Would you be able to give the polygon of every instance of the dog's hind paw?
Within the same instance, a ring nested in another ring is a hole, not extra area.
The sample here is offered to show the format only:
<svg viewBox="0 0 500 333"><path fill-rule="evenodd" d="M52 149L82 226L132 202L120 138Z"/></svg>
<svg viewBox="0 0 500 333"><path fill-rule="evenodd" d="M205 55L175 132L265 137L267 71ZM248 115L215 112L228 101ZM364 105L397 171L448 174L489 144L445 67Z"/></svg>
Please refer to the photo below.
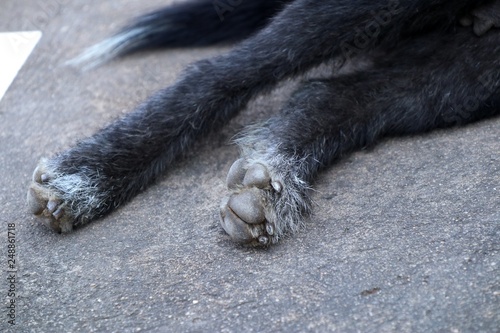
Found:
<svg viewBox="0 0 500 333"><path fill-rule="evenodd" d="M58 175L47 165L46 160L43 160L34 171L32 182L28 190L27 199L29 209L33 214L38 216L49 227L58 233L71 231L73 228L73 222L75 218L70 212L64 199L62 194L50 185L52 180Z"/></svg>
<svg viewBox="0 0 500 333"><path fill-rule="evenodd" d="M267 198L274 193L278 195L281 190L282 186L279 181L272 181L268 171L264 165L257 163L245 168L245 159L239 159L232 166L229 171L227 178L227 185L230 190L235 190L236 192L226 199L221 206L221 225L234 241L244 243L257 243L261 245L268 245L278 240L275 236L276 227L272 217L269 213L270 208Z"/></svg>
<svg viewBox="0 0 500 333"><path fill-rule="evenodd" d="M43 221L49 227L58 233L71 231L75 226L84 224L98 217L103 216L109 205L110 194L107 189L105 176L87 167L80 165L75 173L63 171L60 165L60 161L57 157L50 160L43 158L33 173L32 182L28 190L27 199L29 210Z"/></svg>
<svg viewBox="0 0 500 333"><path fill-rule="evenodd" d="M277 243L280 238L288 231L295 231L302 222L309 210L309 204L304 192L308 187L303 183L295 183L284 173L277 172L269 165L264 162L249 162L243 158L236 161L229 170L227 177L227 186L233 193L223 201L220 211L222 227L234 241L247 244L266 246Z"/></svg>

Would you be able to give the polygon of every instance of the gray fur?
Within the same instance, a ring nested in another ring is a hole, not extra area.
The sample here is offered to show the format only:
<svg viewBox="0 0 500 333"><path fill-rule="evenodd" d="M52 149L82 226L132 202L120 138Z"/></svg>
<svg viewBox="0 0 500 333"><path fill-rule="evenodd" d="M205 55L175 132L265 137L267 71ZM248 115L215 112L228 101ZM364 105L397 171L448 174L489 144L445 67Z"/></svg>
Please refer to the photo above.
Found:
<svg viewBox="0 0 500 333"><path fill-rule="evenodd" d="M266 220L275 227L275 234L271 236L272 243L275 243L284 236L286 232L296 232L303 227L305 221L310 215L312 208L309 192L311 189L311 185L299 176L305 172L304 158L298 156L286 157L279 153L279 147L274 146L271 140L264 139L269 137L269 133L264 132L264 127L255 127L248 131L235 141L241 149L241 157L245 160L244 168L247 169L253 165L258 164L265 166L271 178L271 183L278 184L274 187L280 186L280 192L272 187L260 191L263 197Z"/></svg>
<svg viewBox="0 0 500 333"><path fill-rule="evenodd" d="M98 66L107 61L121 55L127 50L134 47L138 41L149 32L146 28L136 28L134 29L125 31L107 39L87 49L76 57L66 62L67 65L76 66L88 69Z"/></svg>
<svg viewBox="0 0 500 333"><path fill-rule="evenodd" d="M190 65L172 86L160 90L123 118L117 120L71 148L41 163L29 191L28 200L32 212L43 217L56 231L68 231L74 226L102 217L131 199L153 182L181 155L209 132L219 129L242 110L252 98L269 91L284 80L300 77L321 65L331 67L327 74L306 78L278 113L269 120L247 130L236 141L242 152L242 158L227 177L231 193L221 208L222 227L237 241L268 245L301 228L311 213L310 187L318 172L355 150L370 146L385 136L412 135L440 128L463 125L500 114L500 32L494 29L500 16L500 0L334 0L245 1L221 22L215 14L211 22L206 13L212 8L209 0L164 9L144 17L117 35L88 51L81 60L92 62L133 51L161 46L202 45L253 35L225 54ZM487 32L480 28L481 37L474 35L473 28L461 26L459 22L492 28ZM190 9L201 20L189 26ZM376 27L376 34L366 37L366 27ZM278 12L268 25L259 31L261 25ZM390 20L379 20L390 11Z"/></svg>

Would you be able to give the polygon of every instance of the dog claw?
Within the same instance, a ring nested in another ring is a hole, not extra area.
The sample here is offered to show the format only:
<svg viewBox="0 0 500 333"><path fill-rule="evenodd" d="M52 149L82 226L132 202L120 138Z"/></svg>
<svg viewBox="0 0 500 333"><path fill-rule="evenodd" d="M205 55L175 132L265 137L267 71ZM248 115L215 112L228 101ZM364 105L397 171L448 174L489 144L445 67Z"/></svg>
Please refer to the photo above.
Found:
<svg viewBox="0 0 500 333"><path fill-rule="evenodd" d="M283 186L280 182L276 181L272 181L271 184L272 188L278 193L282 193L281 192L283 188Z"/></svg>
<svg viewBox="0 0 500 333"><path fill-rule="evenodd" d="M267 223L266 226L266 232L271 236L273 236L275 231L275 227L271 223Z"/></svg>
<svg viewBox="0 0 500 333"><path fill-rule="evenodd" d="M54 212L52 213L53 217L57 220L58 220L63 216L64 212L65 211L61 208L59 208Z"/></svg>
<svg viewBox="0 0 500 333"><path fill-rule="evenodd" d="M53 213L55 212L58 207L60 203L59 201L53 200L49 200L47 204L47 208L48 212Z"/></svg>
<svg viewBox="0 0 500 333"><path fill-rule="evenodd" d="M269 238L266 236L259 236L258 241L260 244L264 246L269 245L270 241L269 243Z"/></svg>

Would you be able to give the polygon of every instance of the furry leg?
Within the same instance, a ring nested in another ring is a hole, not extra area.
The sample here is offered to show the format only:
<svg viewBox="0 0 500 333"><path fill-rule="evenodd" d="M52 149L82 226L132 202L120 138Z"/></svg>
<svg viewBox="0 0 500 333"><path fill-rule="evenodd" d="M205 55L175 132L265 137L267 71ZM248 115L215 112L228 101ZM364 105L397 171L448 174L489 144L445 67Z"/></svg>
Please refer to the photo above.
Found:
<svg viewBox="0 0 500 333"><path fill-rule="evenodd" d="M356 40L357 29L353 26L368 26L374 22L373 12L392 11L392 20L381 25L376 38L369 39L363 51L393 47L401 42L401 37L433 28L450 29L456 25L458 14L476 2L471 0L409 0L399 1L394 9L394 2L383 3L361 0L318 1L296 0L279 13L270 25L226 55L198 62L188 68L176 84L155 94L131 113L101 130L91 137L81 141L76 146L41 163L35 175L27 197L32 211L50 220L48 224L56 230L69 231L73 225L82 224L102 216L125 203L150 184L184 151L209 131L220 127L240 111L252 97L271 88L280 81L305 72L313 67L342 55L341 42ZM95 196L96 200L86 198Z"/></svg>
<svg viewBox="0 0 500 333"><path fill-rule="evenodd" d="M500 114L500 61L497 56L500 52L500 33L491 34L479 39L466 29L461 29L457 34L444 36L431 34L401 45L400 49L374 60L375 67L366 71L326 80L312 80L303 84L280 114L261 125L248 131L237 141L242 151L241 158L235 162L228 173L227 184L231 194L221 205L221 226L236 242L265 245L274 244L287 233L297 231L311 212L309 193L310 185L318 171L354 150L372 145L383 136L421 133L435 128L453 126ZM462 65L473 60L471 67Z"/></svg>

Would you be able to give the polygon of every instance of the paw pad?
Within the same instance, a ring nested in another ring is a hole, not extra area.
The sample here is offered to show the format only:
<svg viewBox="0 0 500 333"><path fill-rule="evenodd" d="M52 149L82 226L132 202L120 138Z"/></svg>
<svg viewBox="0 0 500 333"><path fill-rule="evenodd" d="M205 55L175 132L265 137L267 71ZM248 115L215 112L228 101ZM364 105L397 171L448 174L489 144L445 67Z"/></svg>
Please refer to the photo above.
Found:
<svg viewBox="0 0 500 333"><path fill-rule="evenodd" d="M33 174L33 181L29 188L27 195L27 201L29 210L35 215L41 218L46 225L58 233L72 231L72 218L65 213L65 204L59 197L58 193L49 187L50 177L44 162L43 160L42 162L35 170Z"/></svg>
<svg viewBox="0 0 500 333"><path fill-rule="evenodd" d="M278 181L271 178L268 168L264 165L259 163L254 163L247 167L245 159L238 159L231 167L228 173L226 182L229 189L236 191L226 199L221 206L221 224L223 228L231 237L234 241L242 243L257 243L261 245L268 245L277 241L276 232L276 226L265 213L268 206L266 199L266 194L270 191L280 193L283 188L282 184Z"/></svg>

